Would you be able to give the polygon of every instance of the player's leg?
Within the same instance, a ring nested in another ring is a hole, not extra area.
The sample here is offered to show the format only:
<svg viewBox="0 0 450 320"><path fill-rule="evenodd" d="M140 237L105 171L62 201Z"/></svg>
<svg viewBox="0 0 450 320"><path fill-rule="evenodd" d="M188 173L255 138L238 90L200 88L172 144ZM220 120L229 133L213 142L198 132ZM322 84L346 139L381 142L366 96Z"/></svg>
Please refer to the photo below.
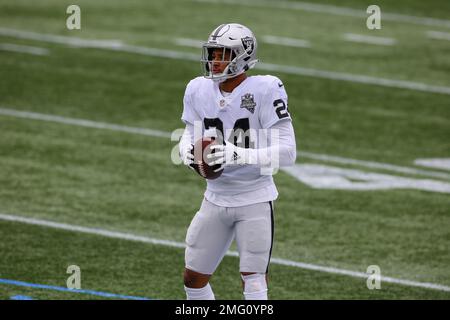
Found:
<svg viewBox="0 0 450 320"><path fill-rule="evenodd" d="M188 300L214 300L215 298L214 294L211 287L209 283L209 279L211 275L199 273L186 268L185 267L184 276L184 285L186 296Z"/></svg>
<svg viewBox="0 0 450 320"><path fill-rule="evenodd" d="M205 286L209 281L211 275L207 274L204 274L185 268L184 273L184 283L186 287L193 288L201 288Z"/></svg>
<svg viewBox="0 0 450 320"><path fill-rule="evenodd" d="M204 199L201 208L194 217L188 229L186 237L185 264L184 281L186 293L188 299L214 299L214 295L209 284L209 279L219 264L229 247L234 237L234 233L232 217L227 213L227 209L223 207L217 206Z"/></svg>
<svg viewBox="0 0 450 320"><path fill-rule="evenodd" d="M238 220L236 224L236 240L240 257L240 267L241 277L243 282L244 296L246 300L267 300L267 276L273 241L273 211L272 202L265 202L249 206L236 208L237 212Z"/></svg>
<svg viewBox="0 0 450 320"><path fill-rule="evenodd" d="M244 277L254 274L257 274L254 272L241 272L241 281L243 292L245 291L245 284ZM268 275L269 275L268 272L265 275L265 280L267 288L268 286L268 280L269 282Z"/></svg>

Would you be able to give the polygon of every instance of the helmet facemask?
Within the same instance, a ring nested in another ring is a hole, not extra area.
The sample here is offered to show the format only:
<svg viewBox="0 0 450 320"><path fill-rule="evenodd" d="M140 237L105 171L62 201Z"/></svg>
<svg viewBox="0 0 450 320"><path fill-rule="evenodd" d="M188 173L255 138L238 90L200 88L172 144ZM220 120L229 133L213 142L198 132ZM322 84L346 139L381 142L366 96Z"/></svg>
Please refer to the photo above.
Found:
<svg viewBox="0 0 450 320"><path fill-rule="evenodd" d="M202 55L201 64L204 77L212 80L218 82L222 82L230 78L233 78L246 71L247 70L238 70L237 62L240 57L237 56L236 51L232 48L227 47L220 45L207 43L202 46ZM215 63L226 64L226 65L222 72L214 72ZM215 59L215 55L219 55L222 59Z"/></svg>

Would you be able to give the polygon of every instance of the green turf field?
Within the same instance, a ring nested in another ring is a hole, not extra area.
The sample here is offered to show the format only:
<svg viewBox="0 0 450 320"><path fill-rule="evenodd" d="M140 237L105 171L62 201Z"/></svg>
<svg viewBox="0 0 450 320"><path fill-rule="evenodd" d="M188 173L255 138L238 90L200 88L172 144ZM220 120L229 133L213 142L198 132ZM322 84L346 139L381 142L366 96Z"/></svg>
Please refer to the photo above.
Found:
<svg viewBox="0 0 450 320"><path fill-rule="evenodd" d="M68 265L80 265L82 289L156 299L184 299L182 275L184 254L183 248L109 237L102 235L8 220L5 216L30 218L104 230L183 243L187 227L201 202L206 182L185 167L172 164L170 155L176 143L166 135L182 126L181 117L184 88L189 80L200 74L200 63L189 58L200 49L175 44L175 38L205 39L215 26L227 21L247 24L259 38L268 35L309 40L311 48L296 48L259 42L259 56L263 63L289 67L291 71L251 70L251 74L274 74L283 80L289 96L289 109L293 118L299 152L298 165L314 164L343 171L384 174L397 179L406 177L411 185L395 189L344 190L314 188L282 170L274 176L281 196L275 204L275 240L272 257L315 266L271 264L269 298L274 299L450 299L450 171L414 165L415 159L450 158L450 40L427 37L430 31L450 35L450 1L377 1L382 10L382 30L367 30L365 18L326 12L275 7L267 1L243 1L242 5L186 0L150 1L140 0L120 1L116 0L76 1L82 12L81 30L66 30L66 8L72 1L45 0L41 1L2 0L0 10L0 300L22 295L37 299L104 299L98 295L39 288L30 284L66 287ZM227 256L211 281L218 299L242 299L237 257ZM342 270L364 273L369 265L379 265L383 276L414 283L382 282L380 290L368 290L365 278L337 273ZM396 39L395 45L377 45L344 41L343 33ZM123 45L117 49L68 45L72 38L121 41ZM341 1L321 0L323 4L364 11L373 2L352 0ZM123 128L99 129L99 123L157 130L163 136L124 132ZM371 76L371 83L361 83L356 76L347 81L330 78L330 73ZM42 55L13 51L31 47L49 50ZM383 21L383 12L401 14L405 19ZM315 71L314 75L294 74L295 66ZM424 90L405 88L405 82L426 85ZM439 192L416 187L419 183L436 185ZM412 16L435 18L430 25ZM375 85L372 80L390 79L389 84ZM354 177L348 179L354 186L365 181ZM6 281L23 281L30 285L18 286ZM91 120L88 128L76 119ZM163 57L176 51L178 59ZM158 54L148 48L168 50ZM287 6L295 2L281 1Z"/></svg>

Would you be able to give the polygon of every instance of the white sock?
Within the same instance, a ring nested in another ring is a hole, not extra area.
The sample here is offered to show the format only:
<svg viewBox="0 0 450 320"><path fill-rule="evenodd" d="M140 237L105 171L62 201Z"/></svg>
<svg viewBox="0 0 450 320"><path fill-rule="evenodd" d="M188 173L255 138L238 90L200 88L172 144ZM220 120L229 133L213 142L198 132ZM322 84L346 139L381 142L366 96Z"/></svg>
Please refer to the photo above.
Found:
<svg viewBox="0 0 450 320"><path fill-rule="evenodd" d="M265 278L265 274L250 274L252 275L241 276L244 281L244 288L245 288L243 293L246 300L268 300L268 296L267 292L268 292L267 286Z"/></svg>
<svg viewBox="0 0 450 320"><path fill-rule="evenodd" d="M245 300L268 300L268 293L267 295L268 290L267 289L265 290L254 292L249 293L245 292L244 293Z"/></svg>
<svg viewBox="0 0 450 320"><path fill-rule="evenodd" d="M209 283L204 287L202 288L191 288L184 286L186 292L187 300L215 300L215 297L211 287Z"/></svg>

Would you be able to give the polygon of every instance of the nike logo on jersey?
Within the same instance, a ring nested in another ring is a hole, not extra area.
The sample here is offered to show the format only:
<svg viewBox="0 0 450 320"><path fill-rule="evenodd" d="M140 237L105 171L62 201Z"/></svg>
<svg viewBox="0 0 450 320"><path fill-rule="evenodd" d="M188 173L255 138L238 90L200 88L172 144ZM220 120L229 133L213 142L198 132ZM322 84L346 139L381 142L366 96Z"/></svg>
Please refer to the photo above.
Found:
<svg viewBox="0 0 450 320"><path fill-rule="evenodd" d="M282 83L278 83L278 85L280 88L283 87L284 84Z"/></svg>

